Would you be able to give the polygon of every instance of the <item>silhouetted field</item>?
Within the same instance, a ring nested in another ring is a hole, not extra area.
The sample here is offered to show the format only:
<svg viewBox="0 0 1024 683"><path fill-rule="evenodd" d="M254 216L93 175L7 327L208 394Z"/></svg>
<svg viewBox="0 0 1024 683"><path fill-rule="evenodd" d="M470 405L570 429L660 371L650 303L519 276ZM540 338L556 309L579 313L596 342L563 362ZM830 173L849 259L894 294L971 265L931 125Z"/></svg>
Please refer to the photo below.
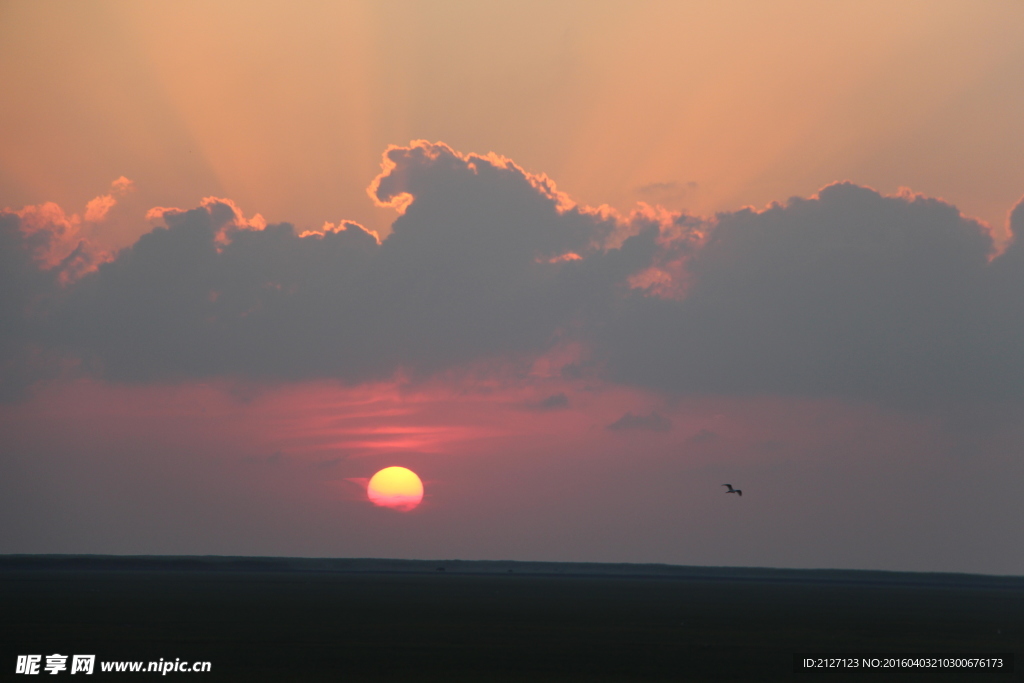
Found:
<svg viewBox="0 0 1024 683"><path fill-rule="evenodd" d="M95 654L98 661L210 660L212 673L101 673L98 666L93 678L118 680L275 681L876 681L1021 681L1021 661L1015 673L910 671L793 673L793 653L802 652L1022 653L1024 642L1024 578L963 575L542 563L71 556L0 556L0 629L5 677L34 680L14 673L18 654Z"/></svg>

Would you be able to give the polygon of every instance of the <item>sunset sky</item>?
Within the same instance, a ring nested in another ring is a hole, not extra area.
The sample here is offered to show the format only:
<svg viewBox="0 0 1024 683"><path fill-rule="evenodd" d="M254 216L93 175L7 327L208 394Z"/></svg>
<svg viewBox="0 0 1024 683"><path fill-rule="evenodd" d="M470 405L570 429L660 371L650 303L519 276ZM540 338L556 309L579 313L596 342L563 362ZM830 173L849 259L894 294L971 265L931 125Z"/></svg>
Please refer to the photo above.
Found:
<svg viewBox="0 0 1024 683"><path fill-rule="evenodd" d="M546 560L1024 573L1024 243L1024 69L1024 4L1017 2L635 2L225 2L0 2L0 400L0 553L192 554ZM404 513L368 501L365 482L387 465L408 467L423 479L424 502ZM725 481L743 489L743 498L723 494Z"/></svg>

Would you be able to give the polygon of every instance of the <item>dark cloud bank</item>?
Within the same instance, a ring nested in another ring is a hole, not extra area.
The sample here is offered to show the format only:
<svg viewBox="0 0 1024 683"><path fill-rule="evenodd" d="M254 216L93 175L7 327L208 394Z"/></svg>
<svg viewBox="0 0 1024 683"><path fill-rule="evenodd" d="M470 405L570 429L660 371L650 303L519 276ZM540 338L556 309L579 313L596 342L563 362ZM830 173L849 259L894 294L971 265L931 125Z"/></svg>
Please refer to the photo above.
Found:
<svg viewBox="0 0 1024 683"><path fill-rule="evenodd" d="M0 213L0 348L5 396L10 397L60 360L76 359L81 369L116 381L141 382L224 376L273 381L325 377L354 382L394 375L422 376L469 362L539 354L561 341L577 339L588 352L587 367L609 380L676 393L831 395L912 404L945 399L1020 399L1024 390L1024 246L1015 241L997 258L988 230L939 200L907 196L889 197L849 183L830 185L812 199L793 199L760 212L742 209L707 221L646 211L623 217L571 205L545 178L529 175L504 158L457 154L442 144L390 148L385 170L371 189L377 201L407 207L384 242L355 225L302 236L288 223L250 230L227 201L208 201L198 210L164 212L164 223L87 276L61 286L58 267L44 269L32 257L45 233L26 234L16 213ZM1024 204L1010 218L1015 234L1024 230Z"/></svg>

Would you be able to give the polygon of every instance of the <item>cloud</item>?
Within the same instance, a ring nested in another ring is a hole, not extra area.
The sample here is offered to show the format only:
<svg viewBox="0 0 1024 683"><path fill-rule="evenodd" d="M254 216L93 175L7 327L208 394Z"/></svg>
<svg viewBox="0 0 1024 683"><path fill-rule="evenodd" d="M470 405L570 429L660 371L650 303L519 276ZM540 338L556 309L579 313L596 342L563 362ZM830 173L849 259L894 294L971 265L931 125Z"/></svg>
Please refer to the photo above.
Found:
<svg viewBox="0 0 1024 683"><path fill-rule="evenodd" d="M27 234L21 230L21 217L15 212L1 212L0 217L0 359L0 397L8 399L20 396L26 385L31 383L33 373L25 373L26 361L31 352L30 345L38 333L34 325L39 296L55 286L54 274L40 267L36 254L46 237Z"/></svg>
<svg viewBox="0 0 1024 683"><path fill-rule="evenodd" d="M121 176L111 182L111 191L119 196L123 196L135 190L134 182L125 176Z"/></svg>
<svg viewBox="0 0 1024 683"><path fill-rule="evenodd" d="M81 218L76 214L66 215L62 208L54 203L49 202L39 205L27 206L16 212L6 212L16 218L13 230L21 233L24 237L22 244L31 254L33 261L43 270L60 272L67 271L69 280L80 274L80 270L73 267L77 254L86 248L81 232Z"/></svg>
<svg viewBox="0 0 1024 683"><path fill-rule="evenodd" d="M116 199L111 195L103 195L93 199L88 202L84 216L85 220L91 222L99 222L104 220L107 216L109 212L116 204Z"/></svg>
<svg viewBox="0 0 1024 683"><path fill-rule="evenodd" d="M527 402L524 406L528 409L543 412L567 409L569 405L569 397L563 392L550 395L541 400Z"/></svg>
<svg viewBox="0 0 1024 683"><path fill-rule="evenodd" d="M656 249L656 229L639 218L637 229L614 250L602 246L624 223L615 215L573 206L546 178L529 174L502 157L457 154L445 145L417 142L406 148L389 148L385 170L372 187L379 202L387 202L403 192L410 196L386 241L351 221L300 234L289 224L266 225L259 216L249 219L228 199L206 198L198 209L155 208L148 217L162 223L65 295L50 315L55 337L105 377L132 382L219 376L274 380L333 377L351 382L390 377L399 372L415 378L474 361L541 353L588 308L604 307L627 276L647 263Z"/></svg>
<svg viewBox="0 0 1024 683"><path fill-rule="evenodd" d="M561 392L550 396L541 401L539 405L543 410L551 410L567 408L569 404L568 396L564 393Z"/></svg>
<svg viewBox="0 0 1024 683"><path fill-rule="evenodd" d="M82 216L76 213L68 214L54 202L26 206L19 210L4 209L0 214L5 220L3 227L11 248L18 252L27 252L40 270L51 271L62 285L71 282L94 270L103 261L112 257L90 240L87 233L106 220L111 210L118 202L114 195L123 196L134 189L132 181L122 176L111 183L111 194L98 196L88 202Z"/></svg>
<svg viewBox="0 0 1024 683"><path fill-rule="evenodd" d="M123 176L121 176L111 183L111 190L109 194L99 196L88 202L84 215L84 221L94 223L104 221L113 207L118 203L115 195L122 197L135 189L133 181Z"/></svg>
<svg viewBox="0 0 1024 683"><path fill-rule="evenodd" d="M6 285L1 299L3 364L9 368L31 351L45 365L58 353L81 363L84 370L115 381L140 382L219 377L251 382L333 378L352 383L397 377L416 378L470 365L496 362L520 365L569 342L582 351L561 374L626 384L673 394L835 396L909 405L952 400L1024 399L1024 246L1018 240L998 255L988 229L943 201L905 193L890 197L851 183L831 184L814 197L700 218L645 205L630 214L577 205L548 179L495 154L462 154L441 143L416 142L386 150L382 170L367 190L375 202L400 211L386 240L344 219L301 234L288 223L268 225L258 214L249 218L229 199L208 197L194 210L154 207L148 217L159 225L101 265L75 231L82 220L48 204L0 215ZM120 178L91 210L96 217L131 182ZM1020 204L1009 218L1013 234L1024 232L1024 208Z"/></svg>
<svg viewBox="0 0 1024 683"><path fill-rule="evenodd" d="M989 230L940 200L908 195L889 197L847 182L825 187L818 196L776 204L763 211L746 210L718 215L707 242L686 261L687 295L675 300L632 293L594 340L613 380L680 394L774 394L812 396L832 395L912 405L955 399L1024 398L1024 320L1021 300L1024 266L1019 242L997 257ZM1017 234L1023 227L1019 207L1012 226Z"/></svg>
<svg viewBox="0 0 1024 683"><path fill-rule="evenodd" d="M129 381L146 381L164 378L227 376L253 378L336 373L353 346L370 341L348 329L359 301L359 278L370 254L379 247L374 237L358 229L347 229L299 238L290 224L264 226L261 218L246 219L231 201L208 198L195 210L160 209L156 215L167 223L145 235L69 293L54 316L58 336L109 377Z"/></svg>
<svg viewBox="0 0 1024 683"><path fill-rule="evenodd" d="M22 397L26 388L39 378L52 376L59 372L64 361L52 346L52 339L48 333L48 316L53 302L63 290L97 268L98 264L111 256L88 240L83 227L90 222L102 222L117 200L106 194L89 201L83 217L78 214L68 214L54 202L26 206L19 210L0 209L0 401ZM111 185L116 192L125 192L132 182L122 176Z"/></svg>
<svg viewBox="0 0 1024 683"><path fill-rule="evenodd" d="M628 412L614 422L608 425L607 429L614 431L645 431L666 432L670 430L672 425L672 420L654 411L648 415L635 415L630 412Z"/></svg>
<svg viewBox="0 0 1024 683"><path fill-rule="evenodd" d="M713 442L719 440L720 436L713 431L703 428L688 438L687 442L691 444L701 444Z"/></svg>

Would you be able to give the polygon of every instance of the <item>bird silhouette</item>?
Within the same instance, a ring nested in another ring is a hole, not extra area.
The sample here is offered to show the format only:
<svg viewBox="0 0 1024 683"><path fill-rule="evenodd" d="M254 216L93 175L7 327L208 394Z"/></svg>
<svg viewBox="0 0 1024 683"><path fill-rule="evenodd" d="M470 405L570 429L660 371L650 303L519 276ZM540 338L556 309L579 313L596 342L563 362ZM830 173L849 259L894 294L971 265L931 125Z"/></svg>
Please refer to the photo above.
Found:
<svg viewBox="0 0 1024 683"><path fill-rule="evenodd" d="M722 486L726 486L729 490L724 493L730 494L728 493L735 493L739 495L740 496L742 496L742 490L736 489L735 490L731 484L722 484Z"/></svg>

